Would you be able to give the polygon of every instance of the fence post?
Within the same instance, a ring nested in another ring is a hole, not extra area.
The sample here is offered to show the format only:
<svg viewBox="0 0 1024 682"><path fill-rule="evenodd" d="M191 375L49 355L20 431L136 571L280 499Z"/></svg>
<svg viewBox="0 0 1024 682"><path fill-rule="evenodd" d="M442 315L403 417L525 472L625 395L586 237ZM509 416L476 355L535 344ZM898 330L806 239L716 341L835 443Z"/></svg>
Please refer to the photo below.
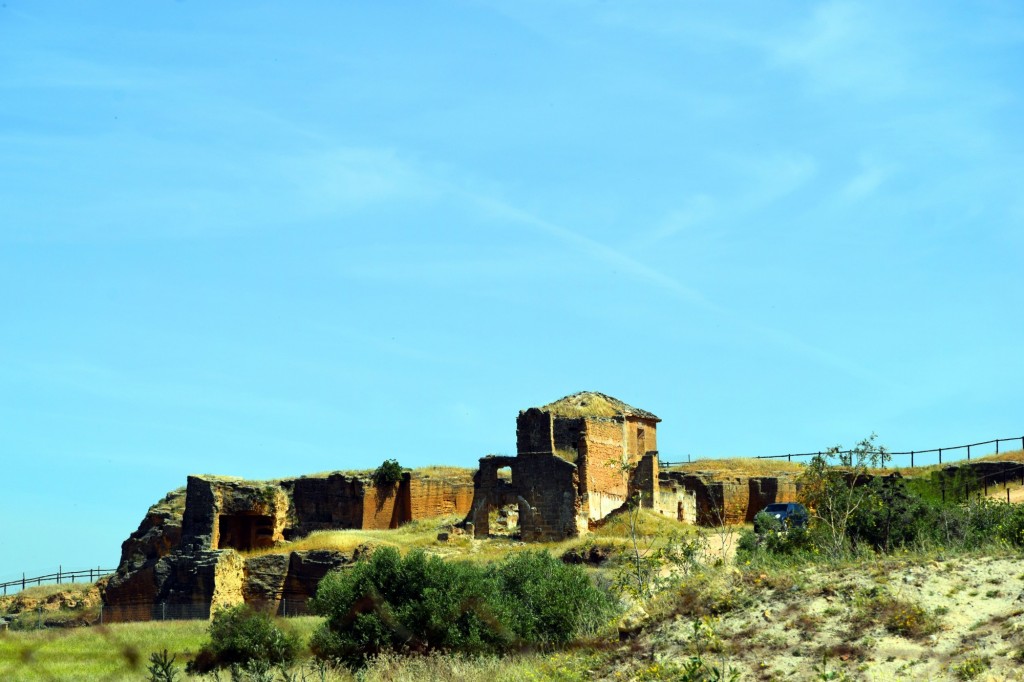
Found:
<svg viewBox="0 0 1024 682"><path fill-rule="evenodd" d="M999 450L1000 440L998 439L996 439L996 454L999 454Z"/></svg>
<svg viewBox="0 0 1024 682"><path fill-rule="evenodd" d="M792 456L791 454L787 454L787 461L791 462L792 460Z"/></svg>
<svg viewBox="0 0 1024 682"><path fill-rule="evenodd" d="M914 451L910 451L910 467L914 469Z"/></svg>
<svg viewBox="0 0 1024 682"><path fill-rule="evenodd" d="M939 448L938 451L938 463L941 464L942 464L942 448Z"/></svg>
<svg viewBox="0 0 1024 682"><path fill-rule="evenodd" d="M969 444L967 447L967 458L969 462L971 458L971 447Z"/></svg>
<svg viewBox="0 0 1024 682"><path fill-rule="evenodd" d="M25 573L23 571L22 584L22 590L26 589Z"/></svg>
<svg viewBox="0 0 1024 682"><path fill-rule="evenodd" d="M1008 488L1006 488L1007 505L1008 504L1010 503L1010 492Z"/></svg>
<svg viewBox="0 0 1024 682"><path fill-rule="evenodd" d="M941 479L941 491L943 504L947 503L946 502L945 476L944 478L944 475Z"/></svg>
<svg viewBox="0 0 1024 682"><path fill-rule="evenodd" d="M63 566L59 565L57 575L57 584L61 584L61 577L62 567Z"/></svg>

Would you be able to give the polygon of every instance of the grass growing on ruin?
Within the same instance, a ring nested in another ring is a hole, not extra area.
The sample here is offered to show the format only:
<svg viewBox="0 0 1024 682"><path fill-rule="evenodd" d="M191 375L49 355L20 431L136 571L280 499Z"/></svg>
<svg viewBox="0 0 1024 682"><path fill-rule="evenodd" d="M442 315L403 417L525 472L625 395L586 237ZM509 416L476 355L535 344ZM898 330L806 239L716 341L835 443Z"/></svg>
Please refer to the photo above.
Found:
<svg viewBox="0 0 1024 682"><path fill-rule="evenodd" d="M710 472L743 476L769 476L787 473L798 474L805 470L805 465L796 461L790 462L784 459L730 458L722 459L698 459L688 463L675 464L669 467L663 467L667 470L688 473Z"/></svg>
<svg viewBox="0 0 1024 682"><path fill-rule="evenodd" d="M380 546L391 546L404 550L438 545L437 536L439 532L463 520L459 514L412 521L396 529L370 530L357 529L316 531L302 538L270 547L242 552L246 557L289 553L293 551L326 550L351 551L363 545Z"/></svg>
<svg viewBox="0 0 1024 682"><path fill-rule="evenodd" d="M743 476L770 476L782 474L801 474L805 469L805 464L801 461L791 461L781 458L764 459L750 458L723 458L721 459L699 459L689 462L663 467L664 470L686 473L697 473L704 472ZM884 474L898 472L905 476L917 476L926 475L949 466L958 466L968 463L962 451L952 450L949 455L959 458L942 464L912 467L892 463L886 468L868 468L869 473ZM1015 450L1007 452L971 458L970 462L1024 461L1024 450Z"/></svg>

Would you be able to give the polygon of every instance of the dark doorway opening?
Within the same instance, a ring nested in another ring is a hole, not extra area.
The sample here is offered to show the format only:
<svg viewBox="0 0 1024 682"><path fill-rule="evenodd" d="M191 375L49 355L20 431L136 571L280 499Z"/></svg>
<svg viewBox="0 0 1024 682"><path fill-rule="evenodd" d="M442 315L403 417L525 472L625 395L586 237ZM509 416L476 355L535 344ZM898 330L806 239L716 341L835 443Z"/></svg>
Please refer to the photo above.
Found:
<svg viewBox="0 0 1024 682"><path fill-rule="evenodd" d="M219 515L219 534L218 549L225 549L230 548L243 551L272 546L273 542L273 518L267 515L249 514Z"/></svg>

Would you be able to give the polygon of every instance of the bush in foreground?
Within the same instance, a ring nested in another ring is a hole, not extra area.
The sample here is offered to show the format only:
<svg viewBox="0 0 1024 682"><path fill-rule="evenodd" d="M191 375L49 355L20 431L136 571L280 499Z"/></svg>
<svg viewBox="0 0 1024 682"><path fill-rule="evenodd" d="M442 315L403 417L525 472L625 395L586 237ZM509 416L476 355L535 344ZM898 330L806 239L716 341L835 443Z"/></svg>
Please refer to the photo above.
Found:
<svg viewBox="0 0 1024 682"><path fill-rule="evenodd" d="M446 561L416 550L403 557L393 548L382 548L350 569L331 573L322 580L311 608L327 620L314 635L310 646L318 656L358 664L381 652L400 651L423 653L437 650L475 654L504 652L520 646L559 644L572 640L610 609L610 599L591 584L583 569L563 564L546 553L523 552L500 563L486 567L466 562Z"/></svg>
<svg viewBox="0 0 1024 682"><path fill-rule="evenodd" d="M257 611L245 604L216 611L209 627L209 641L200 651L187 668L190 673L205 673L217 668L248 665L254 663L273 665L286 665L294 661L300 648L299 639L281 630L269 615Z"/></svg>

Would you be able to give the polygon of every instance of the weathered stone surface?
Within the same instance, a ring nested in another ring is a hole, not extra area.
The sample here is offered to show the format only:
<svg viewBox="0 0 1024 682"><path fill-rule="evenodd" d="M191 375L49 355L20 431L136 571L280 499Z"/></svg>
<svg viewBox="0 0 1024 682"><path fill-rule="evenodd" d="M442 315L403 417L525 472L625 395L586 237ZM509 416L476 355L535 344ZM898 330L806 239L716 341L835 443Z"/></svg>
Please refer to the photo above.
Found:
<svg viewBox="0 0 1024 682"><path fill-rule="evenodd" d="M245 563L245 580L243 588L243 593L246 603L277 603L284 591L285 581L288 575L289 555L285 554L271 554L248 558Z"/></svg>
<svg viewBox="0 0 1024 682"><path fill-rule="evenodd" d="M243 601L262 602L281 599L290 591L303 600L314 593L316 584L326 571L351 561L351 556L338 553L294 553L288 558L256 557L244 563L233 550L269 549L287 538L298 538L315 530L357 528L392 528L411 520L452 513L468 514L473 495L469 472L446 468L441 475L406 474L400 483L381 490L360 477L339 474L271 482L258 482L207 476L189 476L185 488L170 495L150 509L139 528L122 545L122 561L103 592L109 620L143 620L196 609L201 602L215 607Z"/></svg>
<svg viewBox="0 0 1024 682"><path fill-rule="evenodd" d="M292 552L289 556L288 572L284 585L284 596L297 602L303 601L314 596L316 592L316 588L322 578L330 571L353 563L368 551L364 546L352 552L343 552L332 550L314 550L298 552Z"/></svg>
<svg viewBox="0 0 1024 682"><path fill-rule="evenodd" d="M170 493L157 503L151 506L140 525L122 544L121 560L119 566L138 569L166 555L180 544L182 531L182 520L185 503L185 488Z"/></svg>

